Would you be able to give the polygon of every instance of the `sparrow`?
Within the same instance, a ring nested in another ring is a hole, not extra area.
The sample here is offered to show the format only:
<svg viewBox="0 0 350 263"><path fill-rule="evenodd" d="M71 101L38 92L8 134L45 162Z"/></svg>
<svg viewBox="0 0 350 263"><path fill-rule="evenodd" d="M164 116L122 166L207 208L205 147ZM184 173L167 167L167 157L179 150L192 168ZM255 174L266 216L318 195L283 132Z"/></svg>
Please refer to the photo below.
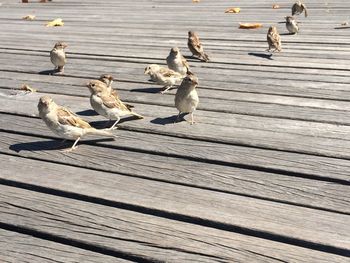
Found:
<svg viewBox="0 0 350 263"><path fill-rule="evenodd" d="M162 91L159 92L162 93L162 94L166 92L179 81L182 80L183 76L179 73L172 70L164 67L160 67L159 65L155 64L151 64L145 68L144 74L148 74L157 84L162 85L164 86Z"/></svg>
<svg viewBox="0 0 350 263"><path fill-rule="evenodd" d="M90 99L90 103L93 109L99 114L105 117L110 120L116 120L110 129L114 129L114 128L119 121L122 116L131 115L138 117L139 119L143 119L143 117L135 112L133 112L131 107L127 104L123 103L119 98L117 98L110 93L106 84L98 80L91 80L87 85L91 93Z"/></svg>
<svg viewBox="0 0 350 263"><path fill-rule="evenodd" d="M113 89L112 84L114 82L114 78L110 75L108 74L104 74L100 76L99 80L106 84L107 88L107 91L118 100L119 100L119 95L116 89ZM124 103L127 107L132 108L134 108L134 106L130 104Z"/></svg>
<svg viewBox="0 0 350 263"><path fill-rule="evenodd" d="M54 64L55 68L54 70L60 73L61 75L64 71L64 67L66 63L66 55L64 50L67 46L67 44L63 42L57 42L54 46L50 53L50 58L52 63Z"/></svg>
<svg viewBox="0 0 350 263"><path fill-rule="evenodd" d="M117 137L108 129L98 130L94 128L88 123L80 118L67 108L60 106L55 103L51 97L47 96L42 96L39 100L38 107L39 115L51 131L62 138L66 139L75 140L73 146L69 149L64 151L71 151L77 148L77 144L81 137L89 134L94 135L98 135L110 137Z"/></svg>
<svg viewBox="0 0 350 263"><path fill-rule="evenodd" d="M174 70L174 71L179 73L183 76L185 76L189 73L190 73L189 65L187 61L181 54L179 48L175 47L173 48L172 48L167 58L166 59L169 69Z"/></svg>
<svg viewBox="0 0 350 263"><path fill-rule="evenodd" d="M292 16L297 15L298 15L304 12L305 17L309 16L308 15L308 12L306 7L305 4L301 3L301 1L297 1L293 4L292 9Z"/></svg>
<svg viewBox="0 0 350 263"><path fill-rule="evenodd" d="M195 32L191 31L189 31L188 34L188 40L187 44L190 51L192 52L193 56L200 57L198 58L204 61L208 63L209 59L208 55L204 53L203 47L200 41L198 36Z"/></svg>
<svg viewBox="0 0 350 263"><path fill-rule="evenodd" d="M266 50L270 52L271 49L274 48L273 52L277 50L278 51L280 52L282 50L281 45L281 38L278 32L276 27L275 26L271 26L268 31L267 36L267 41L269 46L270 47Z"/></svg>
<svg viewBox="0 0 350 263"><path fill-rule="evenodd" d="M178 117L177 115L176 123L179 119L181 113L190 113L191 115L191 124L194 124L194 118L193 114L197 107L198 106L199 100L198 94L196 88L198 84L198 79L195 75L191 74L188 74L183 80L177 91L176 95L175 96L175 105L179 112Z"/></svg>
<svg viewBox="0 0 350 263"><path fill-rule="evenodd" d="M289 32L290 33L294 34L298 33L299 29L298 23L294 17L292 16L287 16L285 17L286 21L286 27Z"/></svg>

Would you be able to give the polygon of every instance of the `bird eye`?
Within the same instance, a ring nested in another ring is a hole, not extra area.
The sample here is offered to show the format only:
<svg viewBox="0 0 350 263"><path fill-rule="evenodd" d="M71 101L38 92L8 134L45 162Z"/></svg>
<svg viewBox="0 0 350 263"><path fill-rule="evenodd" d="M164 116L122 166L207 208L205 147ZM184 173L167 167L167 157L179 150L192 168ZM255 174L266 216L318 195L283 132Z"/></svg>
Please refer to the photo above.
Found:
<svg viewBox="0 0 350 263"><path fill-rule="evenodd" d="M93 87L96 85L94 84L90 85Z"/></svg>

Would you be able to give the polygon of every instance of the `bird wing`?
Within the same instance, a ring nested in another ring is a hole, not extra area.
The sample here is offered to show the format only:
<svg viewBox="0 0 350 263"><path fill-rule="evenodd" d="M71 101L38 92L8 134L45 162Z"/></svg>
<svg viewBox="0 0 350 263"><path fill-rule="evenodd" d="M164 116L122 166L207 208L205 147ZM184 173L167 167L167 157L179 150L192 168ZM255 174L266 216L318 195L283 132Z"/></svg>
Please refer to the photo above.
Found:
<svg viewBox="0 0 350 263"><path fill-rule="evenodd" d="M130 111L128 107L118 98L117 98L110 94L100 94L99 96L101 99L104 105L109 108L117 108L121 110Z"/></svg>
<svg viewBox="0 0 350 263"><path fill-rule="evenodd" d="M296 3L294 5L293 3L292 10L292 16L294 16L297 12L298 14L298 7Z"/></svg>
<svg viewBox="0 0 350 263"><path fill-rule="evenodd" d="M274 46L276 49L280 50L280 47L281 39L279 34L271 33L273 34L268 34L267 39L270 46Z"/></svg>
<svg viewBox="0 0 350 263"><path fill-rule="evenodd" d="M198 37L198 36L195 35L195 36L190 37L189 42L189 43L193 48L195 50L199 53L202 53L203 51L203 47Z"/></svg>
<svg viewBox="0 0 350 263"><path fill-rule="evenodd" d="M76 115L71 111L68 109L64 107L59 107L57 111L58 122L63 125L68 125L81 128L91 128L91 125Z"/></svg>
<svg viewBox="0 0 350 263"><path fill-rule="evenodd" d="M189 65L186 59L182 56L182 62L183 66L187 68L187 71L190 71Z"/></svg>
<svg viewBox="0 0 350 263"><path fill-rule="evenodd" d="M181 76L181 74L170 69L166 69L162 71L161 74L165 77L177 77Z"/></svg>

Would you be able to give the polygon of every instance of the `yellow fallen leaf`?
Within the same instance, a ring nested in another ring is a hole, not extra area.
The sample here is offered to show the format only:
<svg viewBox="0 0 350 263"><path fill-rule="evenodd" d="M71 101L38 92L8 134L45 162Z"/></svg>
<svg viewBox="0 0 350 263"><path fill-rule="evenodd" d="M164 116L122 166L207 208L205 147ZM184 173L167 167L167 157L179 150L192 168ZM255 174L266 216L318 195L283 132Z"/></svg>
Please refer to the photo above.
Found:
<svg viewBox="0 0 350 263"><path fill-rule="evenodd" d="M272 9L279 9L281 7L277 4L273 4L272 7Z"/></svg>
<svg viewBox="0 0 350 263"><path fill-rule="evenodd" d="M28 15L21 18L25 20L31 20L29 21L35 20L36 16L34 15Z"/></svg>
<svg viewBox="0 0 350 263"><path fill-rule="evenodd" d="M64 24L64 23L61 18L58 18L54 20L47 23L46 26L47 27L63 26Z"/></svg>
<svg viewBox="0 0 350 263"><path fill-rule="evenodd" d="M229 8L225 10L225 13L239 13L240 12L240 8L236 7L238 8Z"/></svg>
<svg viewBox="0 0 350 263"><path fill-rule="evenodd" d="M192 0L193 3L199 3L201 1L199 0Z"/></svg>
<svg viewBox="0 0 350 263"><path fill-rule="evenodd" d="M36 89L32 88L28 85L27 84L23 84L21 88L20 89L25 91L30 92L32 93L38 91Z"/></svg>
<svg viewBox="0 0 350 263"><path fill-rule="evenodd" d="M239 23L239 28L242 29L252 29L261 28L263 25L260 23Z"/></svg>

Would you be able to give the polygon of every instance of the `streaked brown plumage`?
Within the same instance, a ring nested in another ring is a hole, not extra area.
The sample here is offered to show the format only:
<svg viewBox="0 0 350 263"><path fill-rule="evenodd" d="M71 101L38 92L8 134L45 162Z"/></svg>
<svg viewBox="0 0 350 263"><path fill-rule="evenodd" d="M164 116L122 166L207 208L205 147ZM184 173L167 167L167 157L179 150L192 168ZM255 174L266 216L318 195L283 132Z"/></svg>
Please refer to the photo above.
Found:
<svg viewBox="0 0 350 263"><path fill-rule="evenodd" d="M68 46L66 43L62 42L57 42L54 46L52 50L50 52L50 58L55 67L54 71L55 71L61 74L64 72L64 67L66 63L66 55L64 49Z"/></svg>
<svg viewBox="0 0 350 263"><path fill-rule="evenodd" d="M182 55L180 52L179 48L175 47L171 49L169 54L167 58L166 59L169 69L174 70L174 71L179 73L183 76L186 76L186 74L191 73L188 62L187 61Z"/></svg>
<svg viewBox="0 0 350 263"><path fill-rule="evenodd" d="M72 147L65 151L70 151L76 149L77 147L76 145L80 139L82 137L89 134L94 135L98 135L111 137L115 137L110 130L98 130L94 128L88 123L80 118L67 108L58 105L53 101L51 97L47 96L42 96L39 100L38 107L39 115L50 129L51 130L60 137L66 139L75 140L75 141Z"/></svg>
<svg viewBox="0 0 350 263"><path fill-rule="evenodd" d="M278 32L276 27L275 26L271 26L268 31L267 36L267 41L269 46L268 50L270 53L271 49L274 49L273 52L277 50L278 51L280 52L282 50L281 43L281 38Z"/></svg>
<svg viewBox="0 0 350 263"><path fill-rule="evenodd" d="M301 1L297 1L293 4L292 9L292 16L297 15L298 15L304 12L305 17L309 16L308 15L308 11L305 4L301 3Z"/></svg>
<svg viewBox="0 0 350 263"><path fill-rule="evenodd" d="M299 32L299 28L298 23L294 17L292 16L286 16L286 27L289 32L289 33L294 34L295 34Z"/></svg>
<svg viewBox="0 0 350 263"><path fill-rule="evenodd" d="M141 119L144 117L134 112L133 112L131 107L127 104L123 103L119 98L117 98L110 93L105 83L98 80L91 80L87 85L91 93L90 99L90 103L92 107L96 112L110 120L116 120L114 124L112 125L111 129L113 129L119 121L122 116L131 115L135 116Z"/></svg>
<svg viewBox="0 0 350 263"><path fill-rule="evenodd" d="M203 47L200 41L198 36L195 32L191 31L189 31L188 34L188 41L187 43L189 48L193 55L206 62L210 61L208 56L204 51Z"/></svg>
<svg viewBox="0 0 350 263"><path fill-rule="evenodd" d="M176 95L175 96L175 105L179 112L179 113L176 120L177 122L180 117L181 113L190 113L191 115L191 124L194 124L194 112L198 106L199 100L198 94L196 88L198 84L198 79L195 75L191 74L188 74L183 80L177 91Z"/></svg>

